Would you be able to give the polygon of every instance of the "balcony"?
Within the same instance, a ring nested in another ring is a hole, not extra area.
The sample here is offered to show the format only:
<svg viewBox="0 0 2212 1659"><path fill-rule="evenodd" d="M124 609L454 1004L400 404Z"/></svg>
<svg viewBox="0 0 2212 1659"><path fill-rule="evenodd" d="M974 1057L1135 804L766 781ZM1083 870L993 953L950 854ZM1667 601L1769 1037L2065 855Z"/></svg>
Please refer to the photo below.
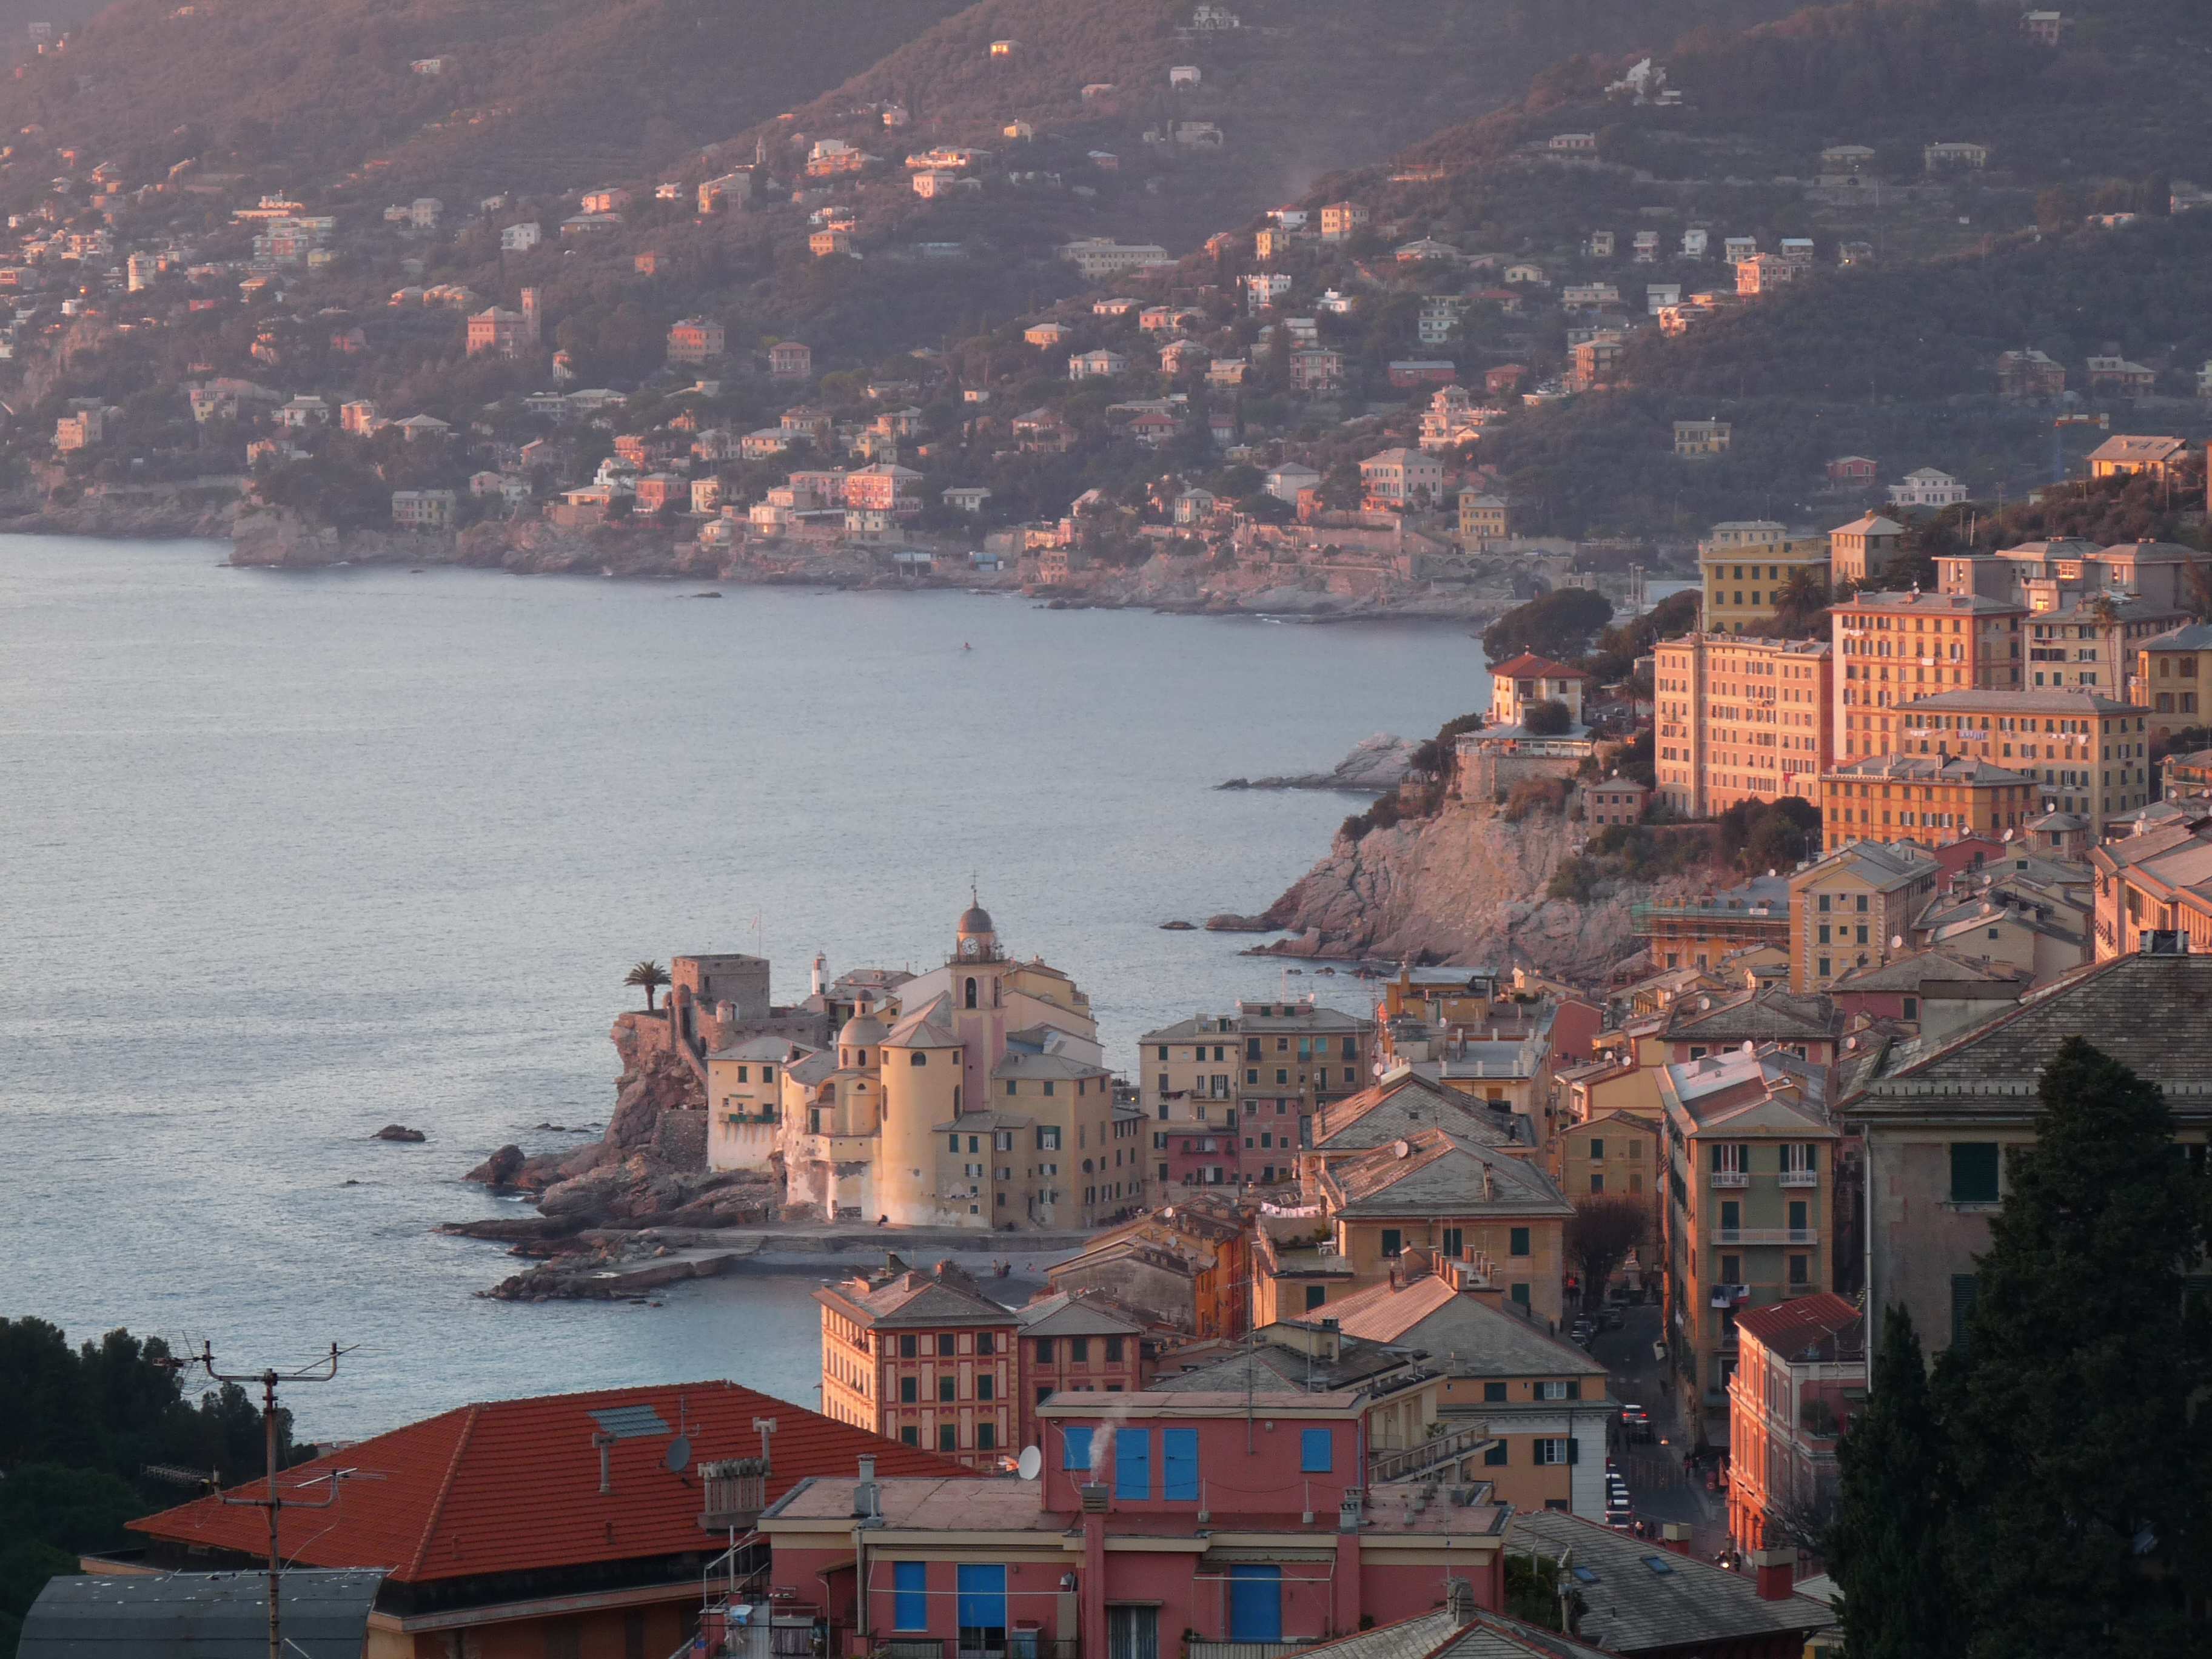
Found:
<svg viewBox="0 0 2212 1659"><path fill-rule="evenodd" d="M1723 1228L1713 1231L1711 1240L1717 1245L1811 1245L1819 1243L1819 1231L1813 1228L1731 1229Z"/></svg>
<svg viewBox="0 0 2212 1659"><path fill-rule="evenodd" d="M1739 1170L1717 1170L1711 1172L1709 1181L1710 1187L1716 1189L1740 1189L1747 1188L1749 1182L1748 1172Z"/></svg>
<svg viewBox="0 0 2212 1659"><path fill-rule="evenodd" d="M1368 1464L1370 1484L1380 1484L1435 1472L1486 1446L1492 1438L1486 1421L1437 1434L1408 1447L1376 1449L1370 1457Z"/></svg>
<svg viewBox="0 0 2212 1659"><path fill-rule="evenodd" d="M1322 1638L1268 1642L1238 1642L1224 1640L1210 1640L1191 1638L1183 1644L1187 1659L1282 1659L1283 1656L1296 1654L1317 1644Z"/></svg>
<svg viewBox="0 0 2212 1659"><path fill-rule="evenodd" d="M1818 1171L1811 1170L1784 1170L1780 1173L1779 1183L1782 1187L1808 1188L1816 1187L1818 1183Z"/></svg>

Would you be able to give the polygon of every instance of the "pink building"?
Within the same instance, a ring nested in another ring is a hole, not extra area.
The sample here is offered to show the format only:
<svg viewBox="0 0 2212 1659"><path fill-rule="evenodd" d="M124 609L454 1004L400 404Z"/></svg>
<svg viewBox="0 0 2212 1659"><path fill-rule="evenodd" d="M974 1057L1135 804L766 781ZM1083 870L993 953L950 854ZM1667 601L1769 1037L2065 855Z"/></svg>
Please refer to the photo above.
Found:
<svg viewBox="0 0 2212 1659"><path fill-rule="evenodd" d="M1202 1656L1221 1643L1312 1643L1431 1609L1447 1577L1462 1581L1474 1607L1503 1604L1504 1534L1510 1511L1473 1474L1491 1441L1480 1422L1437 1426L1437 1378L1417 1367L1414 1350L1344 1338L1333 1326L1283 1323L1218 1363L1115 1398L1062 1392L1039 1407L1038 1478L975 1480L842 1478L809 1480L763 1515L757 1528L772 1549L771 1583L790 1587L830 1623L832 1654L869 1653L887 1642L963 1651Z"/></svg>

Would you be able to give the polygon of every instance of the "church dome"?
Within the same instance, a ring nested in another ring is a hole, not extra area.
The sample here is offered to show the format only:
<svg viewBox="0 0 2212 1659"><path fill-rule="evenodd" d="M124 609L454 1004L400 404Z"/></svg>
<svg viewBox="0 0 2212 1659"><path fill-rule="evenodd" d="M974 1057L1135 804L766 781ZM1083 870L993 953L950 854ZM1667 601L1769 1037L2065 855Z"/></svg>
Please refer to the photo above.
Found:
<svg viewBox="0 0 2212 1659"><path fill-rule="evenodd" d="M838 1034L837 1042L840 1048L871 1048L881 1045L890 1036L887 1028L870 1013L858 1013L847 1022Z"/></svg>
<svg viewBox="0 0 2212 1659"><path fill-rule="evenodd" d="M996 930L989 913L978 904L972 905L961 915L957 929L958 935L966 936L993 933Z"/></svg>

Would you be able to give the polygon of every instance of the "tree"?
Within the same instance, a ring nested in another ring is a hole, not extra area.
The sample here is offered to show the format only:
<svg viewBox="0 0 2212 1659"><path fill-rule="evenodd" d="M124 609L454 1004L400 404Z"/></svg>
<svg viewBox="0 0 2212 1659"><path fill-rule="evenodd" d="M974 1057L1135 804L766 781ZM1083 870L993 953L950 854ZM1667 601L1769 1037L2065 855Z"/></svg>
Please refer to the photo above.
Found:
<svg viewBox="0 0 2212 1659"><path fill-rule="evenodd" d="M1886 1312L1869 1377L1869 1401L1838 1447L1839 1484L1836 1515L1824 1542L1831 1571L1842 1592L1840 1616L1846 1648L1857 1659L1943 1659L1956 1650L1946 1612L1952 1606L1946 1585L1945 1553L1952 1505L1942 1437L1936 1418L1921 1343L1907 1310L1897 1306Z"/></svg>
<svg viewBox="0 0 2212 1659"><path fill-rule="evenodd" d="M1591 589L1567 588L1540 596L1505 613L1486 629L1481 638L1487 660L1499 664L1522 652L1571 661L1588 648L1594 635L1609 623L1613 611L1610 602Z"/></svg>
<svg viewBox="0 0 2212 1659"><path fill-rule="evenodd" d="M2204 1583L2212 1449L2197 1405L2212 1382L2212 1335L2200 1297L2185 1295L2185 1275L2202 1256L2208 1223L2203 1177L2177 1153L2173 1121L2159 1088L2076 1036L2067 1039L2041 1075L2035 1145L2010 1151L2005 1204L1991 1222L1990 1250L1978 1260L1973 1304L1936 1379L1963 1502L1954 1521L1954 1595L1969 1628L1962 1653L1981 1656L2201 1650L2201 1631L2185 1624L2185 1585Z"/></svg>
<svg viewBox="0 0 2212 1659"><path fill-rule="evenodd" d="M623 981L625 986L642 988L646 993L647 1011L654 1009L654 993L670 984L667 972L658 962L647 960L637 963L627 973Z"/></svg>
<svg viewBox="0 0 2212 1659"><path fill-rule="evenodd" d="M1555 699L1545 699L1528 704L1522 710L1522 728L1534 736L1561 736L1568 732L1572 726L1571 715L1565 704Z"/></svg>
<svg viewBox="0 0 2212 1659"><path fill-rule="evenodd" d="M1640 1249L1649 1239L1650 1213L1642 1200L1625 1194L1593 1194L1574 1200L1575 1212L1565 1225L1564 1252L1580 1278L1583 1300L1587 1304L1602 1297L1606 1285L1632 1250Z"/></svg>

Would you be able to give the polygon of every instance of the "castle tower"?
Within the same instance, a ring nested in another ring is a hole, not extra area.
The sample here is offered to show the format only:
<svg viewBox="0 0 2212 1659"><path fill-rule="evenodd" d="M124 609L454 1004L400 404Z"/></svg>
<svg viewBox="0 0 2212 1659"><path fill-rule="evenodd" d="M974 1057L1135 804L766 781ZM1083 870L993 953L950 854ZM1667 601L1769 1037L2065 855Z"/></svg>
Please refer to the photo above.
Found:
<svg viewBox="0 0 2212 1659"><path fill-rule="evenodd" d="M533 345L540 341L539 289L533 285L520 289L520 310L523 319L523 330L526 339Z"/></svg>

